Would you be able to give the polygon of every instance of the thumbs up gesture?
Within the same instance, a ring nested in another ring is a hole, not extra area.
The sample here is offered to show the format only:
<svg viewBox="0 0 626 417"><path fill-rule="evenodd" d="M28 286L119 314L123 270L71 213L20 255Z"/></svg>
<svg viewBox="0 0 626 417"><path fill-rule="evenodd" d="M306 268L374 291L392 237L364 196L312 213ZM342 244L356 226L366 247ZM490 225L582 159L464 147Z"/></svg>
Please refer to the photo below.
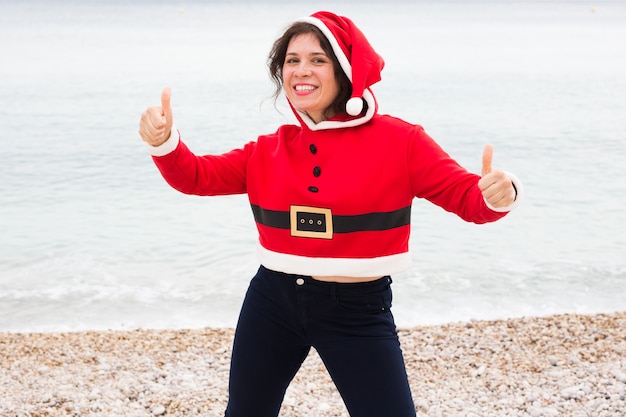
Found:
<svg viewBox="0 0 626 417"><path fill-rule="evenodd" d="M148 107L142 114L140 120L139 133L143 141L152 146L159 146L169 139L173 124L173 115L171 107L171 87L165 87L162 92L161 97L161 106Z"/></svg>
<svg viewBox="0 0 626 417"><path fill-rule="evenodd" d="M492 168L492 163L494 150L492 145L488 144L484 149L482 159L482 176L478 183L480 189L486 202L494 208L501 208L510 206L515 200L517 194L510 177L505 172L498 170Z"/></svg>

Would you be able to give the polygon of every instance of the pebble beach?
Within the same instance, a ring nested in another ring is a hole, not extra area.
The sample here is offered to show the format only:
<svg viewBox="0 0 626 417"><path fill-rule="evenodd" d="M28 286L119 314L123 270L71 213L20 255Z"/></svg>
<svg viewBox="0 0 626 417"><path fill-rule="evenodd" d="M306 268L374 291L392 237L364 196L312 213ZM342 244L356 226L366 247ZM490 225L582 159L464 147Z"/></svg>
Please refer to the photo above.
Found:
<svg viewBox="0 0 626 417"><path fill-rule="evenodd" d="M473 321L400 329L399 332L418 416L533 416L626 417L626 311L611 314L583 315L572 314L488 321ZM4 417L81 416L222 416L226 404L229 363L233 328L206 328L186 330L162 330L96 331L57 333L0 333L0 415ZM287 391L280 417L347 417L348 414L318 355L312 351Z"/></svg>

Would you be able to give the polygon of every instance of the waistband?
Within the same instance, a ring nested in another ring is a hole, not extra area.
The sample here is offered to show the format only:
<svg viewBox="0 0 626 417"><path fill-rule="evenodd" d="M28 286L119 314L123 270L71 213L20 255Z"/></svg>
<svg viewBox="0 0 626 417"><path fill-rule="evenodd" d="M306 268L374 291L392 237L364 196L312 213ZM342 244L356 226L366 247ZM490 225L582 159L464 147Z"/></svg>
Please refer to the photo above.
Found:
<svg viewBox="0 0 626 417"><path fill-rule="evenodd" d="M296 285L301 285L312 286L321 290L326 290L343 294L348 295L353 292L357 293L361 293L370 289L375 290L391 285L393 281L391 276L387 275L373 281L359 282L352 283L319 281L307 275L302 275L286 273L272 270L261 265L257 274L262 274L273 275L285 281L289 280L293 281Z"/></svg>

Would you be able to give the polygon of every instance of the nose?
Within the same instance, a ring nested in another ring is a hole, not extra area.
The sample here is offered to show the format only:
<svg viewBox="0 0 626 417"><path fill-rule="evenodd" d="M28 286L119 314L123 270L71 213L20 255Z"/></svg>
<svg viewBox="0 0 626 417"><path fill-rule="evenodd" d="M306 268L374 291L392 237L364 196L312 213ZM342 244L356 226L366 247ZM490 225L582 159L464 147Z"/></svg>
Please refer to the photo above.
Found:
<svg viewBox="0 0 626 417"><path fill-rule="evenodd" d="M296 68L295 73L297 76L301 76L302 77L307 76L311 74L311 69L309 64L305 62L301 62Z"/></svg>

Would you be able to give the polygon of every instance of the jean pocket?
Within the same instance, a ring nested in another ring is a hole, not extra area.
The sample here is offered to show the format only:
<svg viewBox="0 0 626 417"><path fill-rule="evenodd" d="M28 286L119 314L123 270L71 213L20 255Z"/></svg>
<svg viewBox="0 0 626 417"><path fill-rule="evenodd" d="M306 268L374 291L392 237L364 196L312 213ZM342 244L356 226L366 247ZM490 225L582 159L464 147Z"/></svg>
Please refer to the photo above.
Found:
<svg viewBox="0 0 626 417"><path fill-rule="evenodd" d="M391 288L388 286L380 291L364 294L349 294L339 295L337 298L337 307L343 311L365 313L377 313L389 311L392 304L392 295Z"/></svg>

